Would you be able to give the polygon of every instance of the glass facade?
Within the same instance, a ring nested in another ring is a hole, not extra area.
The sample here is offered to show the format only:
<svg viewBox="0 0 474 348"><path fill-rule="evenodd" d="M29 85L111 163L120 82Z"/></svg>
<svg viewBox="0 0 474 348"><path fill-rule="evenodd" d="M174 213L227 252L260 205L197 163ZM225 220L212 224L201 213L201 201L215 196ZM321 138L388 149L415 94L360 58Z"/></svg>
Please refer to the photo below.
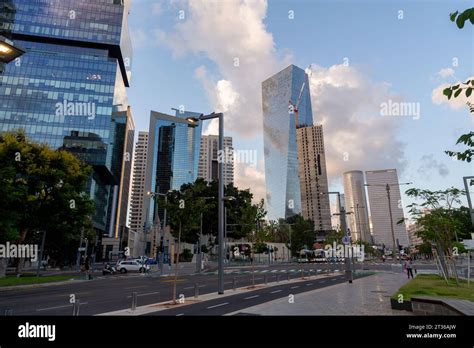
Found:
<svg viewBox="0 0 474 348"><path fill-rule="evenodd" d="M67 149L93 166L94 172L90 180L88 189L95 202L96 210L93 220L95 228L107 235L116 228L117 201L122 189L122 157L128 142L133 124L125 91L129 84L132 52L127 22L129 1L119 0L0 0L0 34L10 39L27 52L15 61L6 65L0 75L0 131L10 131L23 128L29 137L36 141L46 143L52 147Z"/></svg>
<svg viewBox="0 0 474 348"><path fill-rule="evenodd" d="M190 126L186 119L190 117L198 118L201 114L195 112L175 110L177 115L173 116L151 111L150 121L147 158L146 191L165 193L170 189L175 190L179 189L183 184L193 182L197 179L201 136L202 130L202 122L197 122L195 126ZM147 212L147 225L150 227L156 217L153 199L146 199ZM161 221L163 218L163 212L159 210L159 215Z"/></svg>
<svg viewBox="0 0 474 348"><path fill-rule="evenodd" d="M312 112L308 78L304 70L291 64L290 66L262 82L262 95L264 142L264 152L266 187L266 207L269 219L285 218L301 212L301 201L296 138L295 115L289 108L289 101L296 105L303 83L306 82L298 108L299 125L305 125L309 126L313 124Z"/></svg>

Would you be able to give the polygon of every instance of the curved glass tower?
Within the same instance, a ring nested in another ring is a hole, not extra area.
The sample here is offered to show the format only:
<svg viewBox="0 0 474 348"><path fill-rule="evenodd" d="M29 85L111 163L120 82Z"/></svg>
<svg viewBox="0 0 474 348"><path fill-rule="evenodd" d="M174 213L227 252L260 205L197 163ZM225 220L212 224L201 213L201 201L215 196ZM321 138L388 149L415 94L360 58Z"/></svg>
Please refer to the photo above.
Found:
<svg viewBox="0 0 474 348"><path fill-rule="evenodd" d="M301 201L297 145L296 139L295 114L289 111L289 101L296 105L303 83L306 82L298 108L299 114L299 125L312 126L313 122L308 77L304 70L294 65L288 67L262 82L263 129L264 133L264 149L266 192L266 207L269 219L274 220L281 218L286 218L295 214L301 213Z"/></svg>

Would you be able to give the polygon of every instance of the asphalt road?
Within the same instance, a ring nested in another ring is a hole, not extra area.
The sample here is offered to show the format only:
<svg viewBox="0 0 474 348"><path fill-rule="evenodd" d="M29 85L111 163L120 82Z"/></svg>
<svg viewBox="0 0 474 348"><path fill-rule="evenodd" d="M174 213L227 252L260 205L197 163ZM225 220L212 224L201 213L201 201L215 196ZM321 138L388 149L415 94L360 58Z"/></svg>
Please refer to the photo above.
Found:
<svg viewBox="0 0 474 348"><path fill-rule="evenodd" d="M153 275L128 274L122 275L101 277L88 281L71 281L64 284L39 287L9 290L0 290L0 315L4 315L5 311L10 310L12 315L72 315L71 295L81 302L80 315L93 315L113 311L130 308L132 292L138 292L138 306L172 300L173 277L160 277ZM255 284L263 284L266 276L268 282L275 281L278 273L282 285L289 274L290 279L301 277L301 266L307 271L311 270L313 275L327 272L326 265L310 264L303 265L287 264L255 268ZM193 298L195 290L195 285L198 284L200 294L217 293L217 274L213 273L179 276L177 284L177 295L182 294L187 298ZM225 289L231 291L235 277L237 287L248 286L252 284L251 268L227 268L225 278ZM281 292L257 296L259 303L269 301L275 298L287 296L283 287ZM364 269L392 270L392 266L388 264L377 265L364 265ZM298 291L308 291L324 284L315 281L313 285L301 287ZM333 270L344 270L344 265L340 264L331 266ZM247 299L244 305L251 306L257 300ZM212 314L212 308L208 309L204 310ZM267 292L279 289L273 287ZM229 302L229 308L236 307ZM434 267L433 265L424 265L423 267Z"/></svg>

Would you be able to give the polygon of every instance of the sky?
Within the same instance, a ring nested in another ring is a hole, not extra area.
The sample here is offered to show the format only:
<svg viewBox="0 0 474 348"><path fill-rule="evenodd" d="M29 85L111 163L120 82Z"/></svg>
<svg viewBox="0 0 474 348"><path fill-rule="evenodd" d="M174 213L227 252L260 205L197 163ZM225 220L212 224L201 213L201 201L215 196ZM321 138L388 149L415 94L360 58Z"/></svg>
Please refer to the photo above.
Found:
<svg viewBox="0 0 474 348"><path fill-rule="evenodd" d="M128 91L137 130L148 130L150 110L172 113L171 107L205 113L224 112L226 135L233 136L234 149L256 151L257 163L236 163L236 185L242 189L250 188L256 199L265 198L261 93L261 82L292 63L309 72L314 122L323 124L330 190L342 191L342 172L350 170L372 170L397 168L400 182L413 182L413 187L435 190L463 186L462 176L474 175L474 165L454 160L445 154L444 150L461 150L455 144L458 137L474 128L474 114L469 113L465 97L449 102L442 94L442 88L474 75L473 27L468 24L461 31L449 19L449 13L472 7L472 1L456 0L384 0L344 0L132 0L129 23L134 51L132 67L132 84ZM410 110L400 117L392 107L401 103L410 106ZM209 121L204 134L217 134L217 124ZM402 198L404 206L413 202L403 193ZM383 113L383 106L388 107L391 112Z"/></svg>

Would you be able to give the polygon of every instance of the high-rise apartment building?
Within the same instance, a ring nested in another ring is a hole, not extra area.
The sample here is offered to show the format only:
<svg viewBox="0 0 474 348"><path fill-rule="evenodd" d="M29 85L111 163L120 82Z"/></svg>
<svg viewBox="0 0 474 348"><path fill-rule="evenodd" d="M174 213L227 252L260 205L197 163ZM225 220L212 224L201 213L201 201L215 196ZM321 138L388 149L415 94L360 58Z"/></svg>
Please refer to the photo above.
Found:
<svg viewBox="0 0 474 348"><path fill-rule="evenodd" d="M146 216L144 207L145 199L147 198L145 188L145 181L147 157L148 136L148 132L139 132L137 142L135 148L133 162L132 189L131 194L131 201L129 218L130 224L129 242L130 254L133 256L139 256L143 254L144 250L145 218Z"/></svg>
<svg viewBox="0 0 474 348"><path fill-rule="evenodd" d="M266 187L266 207L269 219L285 218L301 212L301 198L299 174L298 153L296 141L296 133L295 114L289 106L289 102L296 105L304 83L304 86L298 108L299 118L299 125L311 126L313 121L308 77L304 70L294 65L288 67L262 82L262 96L263 120L265 173Z"/></svg>
<svg viewBox="0 0 474 348"><path fill-rule="evenodd" d="M298 151L299 171L299 176L301 191L301 198L302 214L305 219L311 219L314 223L315 232L317 236L324 237L331 229L331 216L327 174L323 135L323 129L321 125L313 125L315 126L299 127L296 131Z"/></svg>
<svg viewBox="0 0 474 348"><path fill-rule="evenodd" d="M348 222L348 228L350 229L352 241L360 240L368 242L372 242L370 228L368 212L368 208L365 189L364 175L362 171L354 170L343 173L345 207L345 211L351 214L347 214Z"/></svg>
<svg viewBox="0 0 474 348"><path fill-rule="evenodd" d="M395 243L404 247L408 246L409 242L407 231L404 221L398 225L399 220L404 219L399 183L396 169L388 169L384 170L365 171L368 187L368 193L373 230L374 239L376 244L385 244L386 247L391 249L393 244L390 216L389 203L386 187L389 184L390 203L393 223L392 224L394 231Z"/></svg>
<svg viewBox="0 0 474 348"><path fill-rule="evenodd" d="M224 186L234 182L234 150L232 144L232 137L224 137L223 141L224 143L224 152L219 154L219 136L215 135L203 135L201 138L199 163L198 168L198 177L202 178L208 182L217 181L218 179L218 167L219 161L222 161L224 174Z"/></svg>
<svg viewBox="0 0 474 348"><path fill-rule="evenodd" d="M125 240L126 232L127 180L129 164L124 162L133 147L133 121L126 95L126 89L129 85L132 54L127 22L130 0L92 0L88 1L58 0L0 0L0 35L10 39L26 52L16 60L6 65L0 75L0 131L24 130L31 139L47 144L53 148L65 148L91 165L94 171L89 181L87 191L95 202L96 211L93 217L93 225L97 232L98 242L95 249L99 258L118 247L120 239ZM115 243L100 243L103 236L113 239Z"/></svg>

